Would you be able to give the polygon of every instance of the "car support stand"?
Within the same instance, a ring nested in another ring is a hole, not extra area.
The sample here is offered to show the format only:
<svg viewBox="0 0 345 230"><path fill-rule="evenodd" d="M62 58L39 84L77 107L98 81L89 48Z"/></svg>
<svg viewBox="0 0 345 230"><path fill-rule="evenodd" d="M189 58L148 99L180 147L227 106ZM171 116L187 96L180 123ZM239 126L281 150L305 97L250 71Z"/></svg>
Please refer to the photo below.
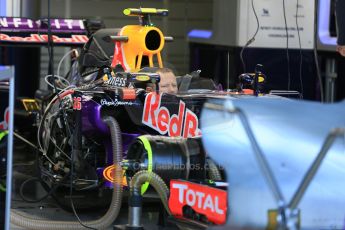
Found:
<svg viewBox="0 0 345 230"><path fill-rule="evenodd" d="M0 80L4 80L9 79L9 114L8 135L7 158L7 169L6 188L7 192L6 192L5 215L5 230L11 229L10 228L10 218L11 202L12 180L12 172L13 150L13 124L14 118L13 120L14 114L14 94L15 86L14 71L14 67L6 67L0 66Z"/></svg>

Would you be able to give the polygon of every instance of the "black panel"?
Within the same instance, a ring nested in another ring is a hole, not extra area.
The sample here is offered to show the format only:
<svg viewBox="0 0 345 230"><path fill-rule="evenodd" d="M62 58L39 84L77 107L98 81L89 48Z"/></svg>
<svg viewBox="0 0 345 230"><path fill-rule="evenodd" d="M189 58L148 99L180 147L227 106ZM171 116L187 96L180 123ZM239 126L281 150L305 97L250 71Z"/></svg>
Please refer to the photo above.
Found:
<svg viewBox="0 0 345 230"><path fill-rule="evenodd" d="M230 88L235 88L238 81L238 76L244 71L240 59L240 54L241 48L227 47L199 44L190 44L190 71L198 69L202 70L201 77L208 77L214 79L216 83L221 83L225 89L228 82ZM267 77L265 89L268 93L269 90L288 90L288 67L285 49L273 49L251 48L247 48L243 55L246 65L247 72L254 72L255 64L261 64L265 67L263 71ZM302 51L303 60L302 77L304 93L304 99L315 100L319 99L318 81L315 69L314 59L312 50ZM301 87L299 73L300 54L299 50L289 50L290 60L290 84L291 82L290 90L301 91ZM229 80L226 79L229 73Z"/></svg>

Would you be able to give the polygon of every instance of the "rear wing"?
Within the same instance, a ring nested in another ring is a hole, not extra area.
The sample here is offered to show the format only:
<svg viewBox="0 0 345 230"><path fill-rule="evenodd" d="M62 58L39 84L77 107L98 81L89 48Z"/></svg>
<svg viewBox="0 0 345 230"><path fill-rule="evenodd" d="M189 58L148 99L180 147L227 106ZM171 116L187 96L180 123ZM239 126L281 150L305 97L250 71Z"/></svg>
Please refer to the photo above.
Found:
<svg viewBox="0 0 345 230"><path fill-rule="evenodd" d="M29 18L11 17L0 17L0 45L26 45L30 46L41 45L47 45L48 41L48 19L33 20ZM90 21L77 19L50 19L52 38L54 45L69 46L83 46L88 40L88 25ZM99 25L103 23L98 21Z"/></svg>

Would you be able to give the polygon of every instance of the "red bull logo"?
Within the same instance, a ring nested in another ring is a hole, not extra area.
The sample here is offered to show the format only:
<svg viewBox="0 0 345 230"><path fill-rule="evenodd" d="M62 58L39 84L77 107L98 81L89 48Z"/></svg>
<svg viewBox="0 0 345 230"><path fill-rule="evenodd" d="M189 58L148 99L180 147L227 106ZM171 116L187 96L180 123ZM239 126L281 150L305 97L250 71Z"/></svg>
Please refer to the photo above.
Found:
<svg viewBox="0 0 345 230"><path fill-rule="evenodd" d="M193 137L197 136L201 136L201 130L198 128L199 124L198 117L190 110L186 107L184 102L180 100L179 105L178 114L171 115L169 111L165 106L161 106L161 95L154 92L149 94L148 94L145 100L144 110L143 114L142 123L152 128L158 132L163 135L167 134L172 137L177 137L179 136L185 138Z"/></svg>

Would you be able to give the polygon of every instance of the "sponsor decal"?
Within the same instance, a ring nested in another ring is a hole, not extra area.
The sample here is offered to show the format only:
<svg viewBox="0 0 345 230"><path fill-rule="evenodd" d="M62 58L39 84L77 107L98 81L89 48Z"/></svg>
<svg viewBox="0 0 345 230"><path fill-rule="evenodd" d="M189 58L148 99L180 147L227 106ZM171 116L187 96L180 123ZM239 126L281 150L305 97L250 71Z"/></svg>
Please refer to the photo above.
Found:
<svg viewBox="0 0 345 230"><path fill-rule="evenodd" d="M139 75L135 77L137 79L135 80L142 81L149 81L150 79L150 77L146 75Z"/></svg>
<svg viewBox="0 0 345 230"><path fill-rule="evenodd" d="M123 105L128 106L134 105L136 103L129 101L119 101L116 99L113 101L109 101L105 99L101 99L100 103L103 107L103 105L108 106L119 106Z"/></svg>
<svg viewBox="0 0 345 230"><path fill-rule="evenodd" d="M32 34L28 37L12 36L8 36L10 35L0 33L0 42L6 41L11 42L17 42L38 43L47 43L48 41L48 35L40 34ZM68 43L77 44L83 44L87 42L88 40L87 36L83 35L71 35L71 37L61 37L54 35L52 37L53 43L62 44Z"/></svg>
<svg viewBox="0 0 345 230"><path fill-rule="evenodd" d="M22 27L26 28L37 29L38 27L36 22L30 19L26 18L14 18L8 17L10 18L4 17L0 17L0 27L5 28L13 28L11 27L18 28Z"/></svg>
<svg viewBox="0 0 345 230"><path fill-rule="evenodd" d="M0 17L0 27L3 29L8 29L12 31L18 31L20 32L29 30L34 31L47 31L47 22L42 21L44 20L39 20L35 21L31 19L27 18L9 17ZM66 32L64 31L77 32L84 32L85 30L83 20L73 19L50 19L51 25L51 30L54 31L59 31Z"/></svg>
<svg viewBox="0 0 345 230"><path fill-rule="evenodd" d="M113 78L108 78L110 79L105 82L105 83L109 85L120 87L125 87L127 83L127 79L122 77L111 77Z"/></svg>
<svg viewBox="0 0 345 230"><path fill-rule="evenodd" d="M179 217L183 217L183 209L186 205L193 209L196 213L204 215L209 219L207 220L215 224L223 224L226 222L227 206L227 192L223 190L204 185L189 182L180 180L170 180L170 189L169 206L171 213L175 216Z"/></svg>
<svg viewBox="0 0 345 230"><path fill-rule="evenodd" d="M4 121L0 122L0 130L7 130L8 126L9 118L9 108L6 108L4 114Z"/></svg>
<svg viewBox="0 0 345 230"><path fill-rule="evenodd" d="M161 102L161 95L154 92L147 94L145 99L144 110L142 119L142 123L152 128L158 132L163 135L168 134L168 136L176 137L180 136L186 138L198 136L201 136L201 130L198 128L199 124L198 118L190 109L186 108L185 104L181 99L179 102L179 107L178 114L171 115L168 109L164 106L160 106Z"/></svg>
<svg viewBox="0 0 345 230"><path fill-rule="evenodd" d="M81 101L81 97L73 97L73 110L81 110L82 106Z"/></svg>
<svg viewBox="0 0 345 230"><path fill-rule="evenodd" d="M115 170L115 165L110 165L112 166L109 166L103 170L103 177L108 181L112 183L113 183L115 179L115 174L114 176ZM125 171L123 170L122 170L124 177L123 175L122 184L123 186L127 186L127 180L125 175Z"/></svg>

